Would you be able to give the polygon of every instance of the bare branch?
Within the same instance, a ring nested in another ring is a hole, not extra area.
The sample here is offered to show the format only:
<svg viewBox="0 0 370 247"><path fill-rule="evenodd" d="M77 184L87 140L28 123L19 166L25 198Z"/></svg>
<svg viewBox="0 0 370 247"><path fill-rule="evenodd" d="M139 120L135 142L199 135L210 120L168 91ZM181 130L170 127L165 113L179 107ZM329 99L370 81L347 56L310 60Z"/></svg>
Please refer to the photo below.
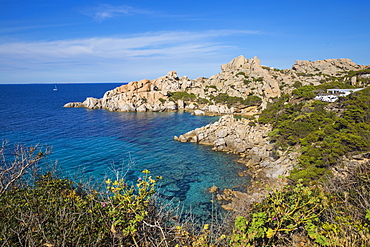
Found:
<svg viewBox="0 0 370 247"><path fill-rule="evenodd" d="M30 147L26 147L20 144L15 146L14 151L12 158L7 157L11 155L7 154L8 141L3 141L0 150L0 159L1 157L0 166L0 195L6 191L17 186L22 178L34 167L39 163L39 161L49 154L50 154L50 148L45 148L45 151L39 144Z"/></svg>

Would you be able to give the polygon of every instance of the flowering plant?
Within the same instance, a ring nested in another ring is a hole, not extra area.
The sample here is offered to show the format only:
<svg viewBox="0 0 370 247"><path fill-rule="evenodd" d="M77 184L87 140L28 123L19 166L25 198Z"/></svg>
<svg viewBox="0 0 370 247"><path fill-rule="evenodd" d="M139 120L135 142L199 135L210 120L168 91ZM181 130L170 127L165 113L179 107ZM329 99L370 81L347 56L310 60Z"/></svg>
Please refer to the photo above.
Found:
<svg viewBox="0 0 370 247"><path fill-rule="evenodd" d="M109 202L104 205L108 208L108 214L112 217L113 221L111 227L111 231L121 242L125 238L131 236L132 240L136 243L135 234L138 229L138 224L142 222L147 216L151 197L155 192L155 186L157 181L152 178L149 171L145 169L141 172L145 175L137 179L136 185L128 186L124 179L120 179L113 182L109 178L106 182L108 191L114 194L110 198ZM159 180L161 177L157 177Z"/></svg>

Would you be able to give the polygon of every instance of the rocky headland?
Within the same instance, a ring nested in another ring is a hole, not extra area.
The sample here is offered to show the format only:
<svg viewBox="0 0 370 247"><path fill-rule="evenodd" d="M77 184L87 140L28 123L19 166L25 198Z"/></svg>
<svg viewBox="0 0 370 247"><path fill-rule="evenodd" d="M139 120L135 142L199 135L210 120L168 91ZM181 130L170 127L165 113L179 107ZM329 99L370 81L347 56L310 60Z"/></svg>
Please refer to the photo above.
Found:
<svg viewBox="0 0 370 247"><path fill-rule="evenodd" d="M295 84L304 85L318 85L329 76L337 76L345 71L362 69L366 66L357 65L348 59L331 59L313 62L307 61L296 61L291 69L281 70L261 65L257 57L247 59L243 56L239 56L228 63L221 66L221 72L209 78L200 77L193 80L185 76L179 78L176 71L172 71L163 76L153 80L145 79L131 82L106 92L101 99L89 97L83 102L74 102L68 103L63 107L85 107L89 109L104 109L123 112L134 111L140 112L151 111L172 111L181 109L194 111L198 114L229 114L252 115L265 108L267 103L272 99L286 93L290 93ZM238 104L232 104L226 100L238 100ZM358 80L354 78L352 83L356 84Z"/></svg>
<svg viewBox="0 0 370 247"><path fill-rule="evenodd" d="M221 66L221 72L209 78L200 77L196 79L190 79L185 76L179 78L175 71L171 71L166 75L153 80L146 79L138 81L134 81L106 92L101 99L88 97L84 102L74 102L68 103L63 107L84 107L90 109L105 109L112 111L128 112L132 111L141 112L151 111L155 112L185 110L197 115L222 115L218 121L173 138L181 142L193 142L205 145L211 145L215 151L224 151L238 154L240 158L239 162L245 164L252 178L252 182L247 191L243 192L227 189L220 191L216 188L211 188L211 193L217 193L218 200L226 202L223 207L229 210L235 210L262 199L268 192L267 187L278 188L286 183L286 177L294 167L300 154L298 148L291 148L287 150L277 149L270 140L269 134L272 129L270 125L257 123L258 114L270 103L275 99L285 94L290 94L294 89L307 85L319 85L335 77L343 76L346 72L366 69L365 65L358 65L347 59L331 59L316 61L296 61L291 69L280 70L272 67L262 66L260 60L256 57L250 59L240 56ZM368 85L359 77L362 75L346 76L343 80L356 87L363 87Z"/></svg>

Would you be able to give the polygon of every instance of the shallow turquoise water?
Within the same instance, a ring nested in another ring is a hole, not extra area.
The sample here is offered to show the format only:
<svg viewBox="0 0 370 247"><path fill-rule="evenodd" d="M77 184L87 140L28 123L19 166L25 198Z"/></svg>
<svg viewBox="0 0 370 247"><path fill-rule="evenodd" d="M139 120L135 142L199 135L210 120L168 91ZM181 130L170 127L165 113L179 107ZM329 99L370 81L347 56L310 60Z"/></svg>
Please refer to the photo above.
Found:
<svg viewBox="0 0 370 247"><path fill-rule="evenodd" d="M27 145L33 145L37 143L52 146L53 151L49 158L49 162L57 161L63 173L71 175L75 174L83 179L103 180L105 176L113 176L111 169L113 165L126 173L122 165L132 165L126 176L127 181L136 181L144 168L150 170L154 176L159 175L164 178L159 184L162 197L176 202L180 201L187 209L192 208L193 213L201 215L209 214L211 195L205 190L214 185L221 188L239 187L248 183L248 178L238 176L237 172L245 168L236 163L237 156L224 153L211 151L211 147L190 143L181 143L173 140L174 137L217 120L217 117L194 116L187 113L176 112L154 113L127 113L111 112L104 110L89 110L82 108L62 108L65 103L73 101L82 101L89 96L101 98L105 91L112 89L120 84L60 84L57 92L53 92L54 85L0 85L0 139L6 139L13 143L21 142Z"/></svg>

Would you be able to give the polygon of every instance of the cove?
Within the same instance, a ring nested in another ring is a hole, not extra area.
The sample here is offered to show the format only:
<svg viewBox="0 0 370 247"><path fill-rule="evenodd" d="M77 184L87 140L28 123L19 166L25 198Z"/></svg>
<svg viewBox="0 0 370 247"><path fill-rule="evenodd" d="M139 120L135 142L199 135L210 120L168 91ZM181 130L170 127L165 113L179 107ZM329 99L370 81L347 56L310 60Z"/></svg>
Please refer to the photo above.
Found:
<svg viewBox="0 0 370 247"><path fill-rule="evenodd" d="M58 85L58 92L53 91L54 85L42 85L0 85L0 138L8 140L12 143L23 143L28 146L38 143L51 146L53 150L47 162L58 162L61 172L69 176L81 176L85 179L100 181L107 177L113 175L111 171L112 165L126 173L126 167L131 166L126 175L126 181L135 182L145 168L151 171L151 175L164 177L159 184L159 191L162 198L180 203L197 215L208 215L211 205L212 195L207 192L208 188L214 185L220 188L235 188L248 184L248 178L238 176L238 172L246 168L236 162L238 156L221 152L212 151L211 147L190 143L181 143L173 140L173 137L215 121L219 117L196 116L183 112L163 112L159 113L151 112L141 113L131 112L127 113L113 112L105 110L90 110L83 108L62 108L66 102L81 101L88 96L100 97L108 90L118 86L114 84L64 84Z"/></svg>

